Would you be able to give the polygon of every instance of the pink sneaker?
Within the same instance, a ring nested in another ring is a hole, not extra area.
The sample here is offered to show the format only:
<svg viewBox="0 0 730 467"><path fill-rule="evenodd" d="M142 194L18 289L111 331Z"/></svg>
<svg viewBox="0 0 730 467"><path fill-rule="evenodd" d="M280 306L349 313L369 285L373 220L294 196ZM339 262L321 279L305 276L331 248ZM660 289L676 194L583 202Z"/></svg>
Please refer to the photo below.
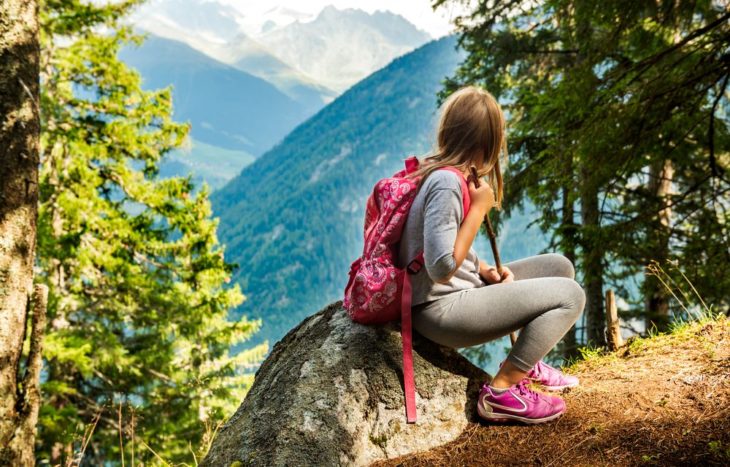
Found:
<svg viewBox="0 0 730 467"><path fill-rule="evenodd" d="M528 378L543 386L548 390L557 391L576 386L580 383L577 377L570 375L564 374L559 370L540 360L527 374Z"/></svg>
<svg viewBox="0 0 730 467"><path fill-rule="evenodd" d="M529 424L536 424L554 420L563 414L566 409L564 401L560 397L535 392L528 387L529 379L525 378L518 383L500 392L497 391L486 383L482 386L477 405L479 415L483 418L490 421L507 421L514 420Z"/></svg>

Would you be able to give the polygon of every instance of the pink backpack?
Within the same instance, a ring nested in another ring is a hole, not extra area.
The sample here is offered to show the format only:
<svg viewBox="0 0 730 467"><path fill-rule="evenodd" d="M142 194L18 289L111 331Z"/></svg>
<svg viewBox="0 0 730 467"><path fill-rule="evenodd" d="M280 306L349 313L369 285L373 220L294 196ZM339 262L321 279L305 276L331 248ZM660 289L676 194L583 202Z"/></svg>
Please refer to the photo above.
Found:
<svg viewBox="0 0 730 467"><path fill-rule="evenodd" d="M408 179L404 176L418 169L420 163L415 155L405 159L405 169L378 181L367 201L364 226L364 247L362 256L352 262L342 304L352 320L364 324L380 324L400 319L403 350L403 370L407 420L409 424L416 421L415 388L413 375L411 315L411 283L410 274L417 274L424 264L423 252L419 253L403 270L395 266L400 238L412 204L416 196L418 179ZM442 167L458 174L462 185L464 219L469 209L470 202L467 181L463 174L454 167Z"/></svg>

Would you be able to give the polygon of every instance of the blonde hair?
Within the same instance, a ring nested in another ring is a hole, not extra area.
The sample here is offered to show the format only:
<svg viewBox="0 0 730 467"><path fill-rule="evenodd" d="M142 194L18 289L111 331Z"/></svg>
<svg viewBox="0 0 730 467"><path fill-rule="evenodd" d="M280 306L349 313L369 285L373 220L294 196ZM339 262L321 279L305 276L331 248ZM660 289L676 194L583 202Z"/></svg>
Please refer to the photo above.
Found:
<svg viewBox="0 0 730 467"><path fill-rule="evenodd" d="M505 119L500 106L492 94L482 88L470 85L461 88L453 93L443 102L437 129L436 147L430 156L423 159L418 170L408 176L422 176L418 188L435 169L446 166L453 166L464 172L474 165L480 178L486 175L494 192L497 209L501 209L503 197L503 182L500 164L500 154L506 164L507 156L507 149L505 133Z"/></svg>

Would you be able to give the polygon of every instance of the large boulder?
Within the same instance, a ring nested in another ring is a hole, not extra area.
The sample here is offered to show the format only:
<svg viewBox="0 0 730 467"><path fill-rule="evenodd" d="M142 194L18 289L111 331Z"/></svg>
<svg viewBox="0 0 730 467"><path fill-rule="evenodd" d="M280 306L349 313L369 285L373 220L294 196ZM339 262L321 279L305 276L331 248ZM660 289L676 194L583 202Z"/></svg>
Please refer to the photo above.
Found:
<svg viewBox="0 0 730 467"><path fill-rule="evenodd" d="M402 377L402 351L398 325L366 326L351 322L339 300L303 321L279 342L257 372L254 384L242 404L218 434L202 464L206 466L255 465L366 465L373 461L432 448L455 439L476 415L475 405L480 385L490 377L452 349L443 347L414 334L414 364L418 421L414 424L406 424Z"/></svg>

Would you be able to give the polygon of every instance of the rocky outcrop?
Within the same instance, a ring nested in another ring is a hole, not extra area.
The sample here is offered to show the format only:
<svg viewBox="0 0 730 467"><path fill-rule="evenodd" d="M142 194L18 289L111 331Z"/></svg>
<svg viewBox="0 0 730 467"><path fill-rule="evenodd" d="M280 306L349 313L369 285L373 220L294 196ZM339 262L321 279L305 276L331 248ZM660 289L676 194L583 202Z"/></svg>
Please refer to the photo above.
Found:
<svg viewBox="0 0 730 467"><path fill-rule="evenodd" d="M253 465L366 465L373 461L429 449L455 439L476 415L475 404L480 384L489 377L452 349L442 347L414 334L414 360L418 421L414 424L406 424L402 382L402 351L398 325L364 326L351 322L339 300L305 320L276 345L257 373L254 384L240 407L218 434L202 464L206 466Z"/></svg>

